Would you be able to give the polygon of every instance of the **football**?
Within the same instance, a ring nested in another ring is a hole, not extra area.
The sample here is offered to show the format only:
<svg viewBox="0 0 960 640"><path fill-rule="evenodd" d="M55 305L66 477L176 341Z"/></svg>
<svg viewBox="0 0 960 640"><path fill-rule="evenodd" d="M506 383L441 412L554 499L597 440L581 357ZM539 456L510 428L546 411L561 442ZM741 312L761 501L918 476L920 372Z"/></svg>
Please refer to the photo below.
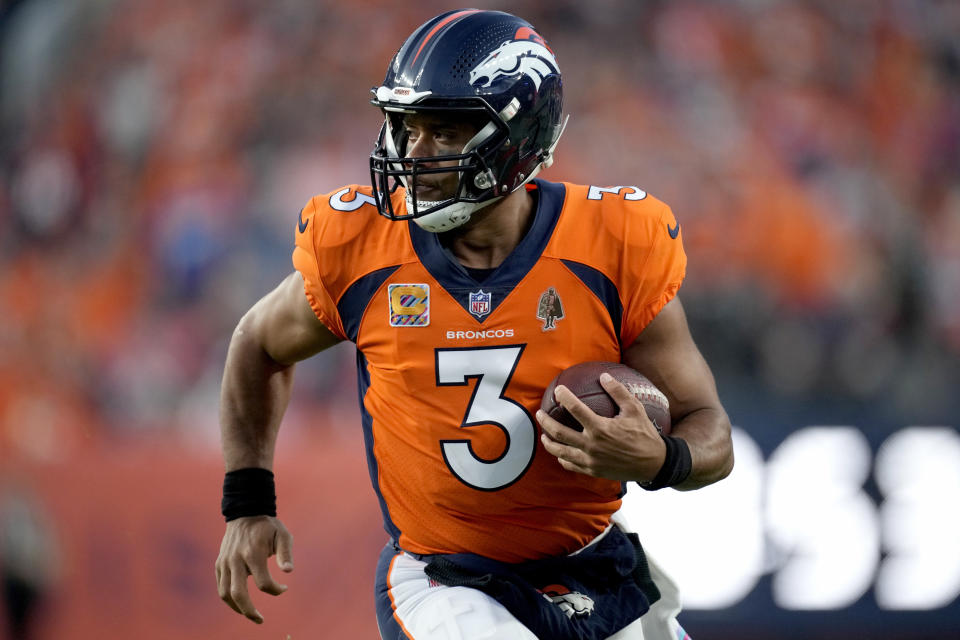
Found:
<svg viewBox="0 0 960 640"><path fill-rule="evenodd" d="M664 394L648 379L637 371L622 363L595 361L577 364L562 371L547 387L542 398L541 409L556 420L579 431L583 428L576 419L561 405L554 399L554 390L557 385L564 385L597 414L604 417L613 417L618 414L619 408L611 396L604 390L599 381L601 373L606 372L623 384L643 405L648 417L663 435L670 434L671 423L668 400Z"/></svg>

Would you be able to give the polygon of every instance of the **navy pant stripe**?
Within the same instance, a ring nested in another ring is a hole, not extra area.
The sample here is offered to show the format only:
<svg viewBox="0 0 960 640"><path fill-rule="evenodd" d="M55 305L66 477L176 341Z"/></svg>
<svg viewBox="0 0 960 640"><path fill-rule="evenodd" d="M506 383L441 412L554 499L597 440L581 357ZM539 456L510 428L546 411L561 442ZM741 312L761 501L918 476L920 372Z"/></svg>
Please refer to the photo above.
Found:
<svg viewBox="0 0 960 640"><path fill-rule="evenodd" d="M388 543L381 552L376 571L375 590L376 609L378 625L382 640L412 640L403 630L395 617L393 608L388 591L388 573L392 560L400 553L395 551L392 544Z"/></svg>

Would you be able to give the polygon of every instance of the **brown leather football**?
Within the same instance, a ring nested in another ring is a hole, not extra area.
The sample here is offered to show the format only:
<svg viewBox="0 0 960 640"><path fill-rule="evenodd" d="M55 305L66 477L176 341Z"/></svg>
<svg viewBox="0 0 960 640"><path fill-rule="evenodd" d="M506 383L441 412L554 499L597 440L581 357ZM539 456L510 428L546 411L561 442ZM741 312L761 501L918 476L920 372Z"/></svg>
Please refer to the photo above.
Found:
<svg viewBox="0 0 960 640"><path fill-rule="evenodd" d="M599 381L601 373L606 372L626 386L643 405L649 418L660 431L665 435L670 433L671 425L669 403L666 397L649 379L625 364L612 362L594 361L575 365L564 370L552 381L545 391L541 403L542 410L560 422L579 431L583 428L576 419L554 399L554 389L559 384L564 385L597 414L606 417L615 417L619 412L619 408L611 396L604 390Z"/></svg>

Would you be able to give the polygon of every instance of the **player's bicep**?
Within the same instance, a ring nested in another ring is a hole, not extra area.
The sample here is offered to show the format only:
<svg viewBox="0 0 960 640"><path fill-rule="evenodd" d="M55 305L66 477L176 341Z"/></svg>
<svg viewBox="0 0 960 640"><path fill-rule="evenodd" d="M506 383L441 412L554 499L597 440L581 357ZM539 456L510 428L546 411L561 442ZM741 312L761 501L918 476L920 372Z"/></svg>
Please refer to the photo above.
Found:
<svg viewBox="0 0 960 640"><path fill-rule="evenodd" d="M293 272L274 289L254 305L244 319L257 338L266 353L278 363L290 364L307 358L341 341L316 316L305 295L303 278L299 272Z"/></svg>
<svg viewBox="0 0 960 640"><path fill-rule="evenodd" d="M645 375L666 394L670 402L671 413L674 420L700 409L721 407L713 375L691 336L683 308L678 297L673 297L640 334L633 344L624 350L622 361Z"/></svg>

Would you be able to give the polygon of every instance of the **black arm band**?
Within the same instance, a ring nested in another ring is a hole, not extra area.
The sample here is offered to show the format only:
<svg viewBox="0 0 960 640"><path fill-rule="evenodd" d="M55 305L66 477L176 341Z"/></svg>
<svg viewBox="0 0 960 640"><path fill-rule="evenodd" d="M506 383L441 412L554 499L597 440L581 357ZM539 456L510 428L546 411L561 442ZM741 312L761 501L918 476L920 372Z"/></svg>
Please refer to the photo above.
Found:
<svg viewBox="0 0 960 640"><path fill-rule="evenodd" d="M224 479L221 511L227 522L241 517L267 515L276 517L276 500L274 475L270 470L259 468L245 468L227 472Z"/></svg>
<svg viewBox="0 0 960 640"><path fill-rule="evenodd" d="M692 470L692 460L688 444L682 438L670 436L661 436L666 445L666 455L663 465L655 477L649 482L640 484L641 488L651 491L658 490L663 488L676 486L686 480Z"/></svg>

